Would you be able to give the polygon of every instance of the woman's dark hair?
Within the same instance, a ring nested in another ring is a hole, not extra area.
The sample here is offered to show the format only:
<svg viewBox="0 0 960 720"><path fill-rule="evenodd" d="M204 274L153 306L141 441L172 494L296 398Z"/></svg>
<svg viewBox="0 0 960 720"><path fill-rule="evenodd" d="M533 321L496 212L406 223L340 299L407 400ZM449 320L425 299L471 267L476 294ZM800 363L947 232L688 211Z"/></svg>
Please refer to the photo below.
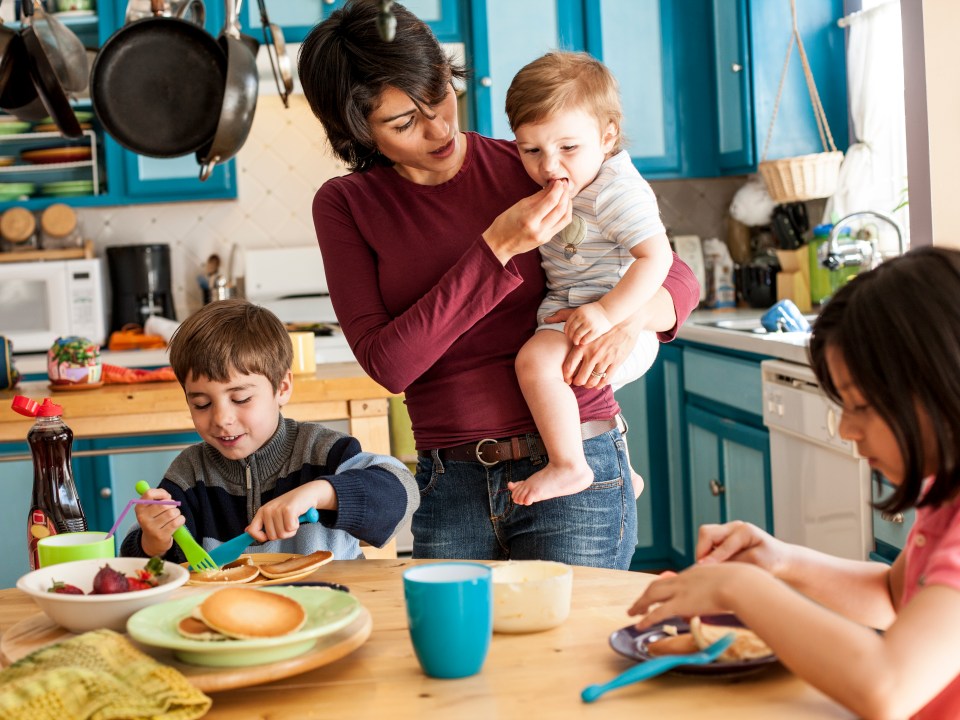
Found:
<svg viewBox="0 0 960 720"><path fill-rule="evenodd" d="M815 321L809 349L812 368L827 396L839 403L840 398L826 363L826 348L838 349L857 388L891 428L905 463L905 478L890 497L877 507L888 512L899 512L911 507L940 504L956 495L960 485L960 345L960 251L925 246L909 252L851 280L833 296ZM938 446L937 472L933 483L921 500L925 459L917 412L918 404L929 415Z"/></svg>
<svg viewBox="0 0 960 720"><path fill-rule="evenodd" d="M298 70L304 93L312 110L323 126L334 153L353 170L364 171L376 165L392 165L391 161L377 152L368 120L370 114L377 109L381 94L389 85L409 95L420 111L430 114L428 107L452 92L450 80L466 78L465 69L451 62L428 26L400 4L394 3L391 9L397 21L395 38L388 42L381 39L377 26L379 3L374 0L349 0L346 4L312 29L304 40L299 53Z"/></svg>

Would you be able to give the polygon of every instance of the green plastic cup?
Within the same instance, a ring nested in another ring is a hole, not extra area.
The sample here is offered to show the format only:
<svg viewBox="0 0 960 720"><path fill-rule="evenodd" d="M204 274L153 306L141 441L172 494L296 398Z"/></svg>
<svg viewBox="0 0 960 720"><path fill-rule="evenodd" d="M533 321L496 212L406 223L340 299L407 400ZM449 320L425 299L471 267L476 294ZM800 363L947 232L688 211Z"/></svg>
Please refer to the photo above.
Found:
<svg viewBox="0 0 960 720"><path fill-rule="evenodd" d="M107 559L115 557L115 537L107 537L107 533L100 531L89 531L87 532L63 533L50 536L38 540L37 547L40 567L46 567L61 563L79 560L103 558Z"/></svg>

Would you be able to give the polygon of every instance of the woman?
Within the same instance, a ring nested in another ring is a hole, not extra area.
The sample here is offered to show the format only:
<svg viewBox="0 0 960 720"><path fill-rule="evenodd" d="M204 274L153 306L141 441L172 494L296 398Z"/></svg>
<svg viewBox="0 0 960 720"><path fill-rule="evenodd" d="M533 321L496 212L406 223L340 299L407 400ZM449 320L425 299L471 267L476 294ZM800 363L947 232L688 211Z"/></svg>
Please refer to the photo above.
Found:
<svg viewBox="0 0 960 720"><path fill-rule="evenodd" d="M571 200L562 182L539 188L524 171L514 144L459 131L453 80L464 77L463 69L452 65L428 27L400 5L392 6L397 22L395 41L383 42L378 35L376 2L349 2L310 32L300 52L299 73L307 100L324 127L334 152L354 172L326 182L315 197L313 212L332 302L346 337L365 371L390 390L405 393L419 453L417 478L422 500L413 520L415 557L497 559L543 558L584 565L627 568L636 542L636 508L624 443L616 422L618 407L605 380L626 356L641 328L663 331L661 340L668 340L699 300L699 289L690 270L676 259L665 287L637 315L591 344L573 349L564 366L565 375L576 387L585 455L596 479L584 492L527 507L513 504L507 483L524 479L548 462L516 380L515 354L536 328L536 311L546 288L536 249L571 221Z"/></svg>

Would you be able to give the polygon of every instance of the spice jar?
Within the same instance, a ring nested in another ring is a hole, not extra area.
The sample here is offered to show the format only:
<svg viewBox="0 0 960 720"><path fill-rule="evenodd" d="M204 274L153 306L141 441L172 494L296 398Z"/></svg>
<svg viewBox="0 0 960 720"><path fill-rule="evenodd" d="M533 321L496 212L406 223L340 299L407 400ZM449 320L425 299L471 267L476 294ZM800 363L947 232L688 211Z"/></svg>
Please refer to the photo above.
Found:
<svg viewBox="0 0 960 720"><path fill-rule="evenodd" d="M82 246L82 239L76 212L68 205L61 203L57 203L46 208L42 213L40 219L40 244L43 249L59 249L74 248Z"/></svg>
<svg viewBox="0 0 960 720"><path fill-rule="evenodd" d="M33 250L38 248L37 227L36 219L32 213L24 208L16 207L7 210L0 217L0 244L5 252Z"/></svg>

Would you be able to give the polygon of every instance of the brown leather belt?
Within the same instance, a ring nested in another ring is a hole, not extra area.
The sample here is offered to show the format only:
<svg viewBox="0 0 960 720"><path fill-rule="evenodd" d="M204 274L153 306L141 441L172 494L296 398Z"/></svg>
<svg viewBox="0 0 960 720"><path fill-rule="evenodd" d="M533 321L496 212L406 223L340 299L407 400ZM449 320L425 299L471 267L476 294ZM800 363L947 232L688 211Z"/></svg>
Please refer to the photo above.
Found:
<svg viewBox="0 0 960 720"><path fill-rule="evenodd" d="M485 439L452 447L439 449L438 454L441 461L459 461L478 462L486 466L493 466L503 461L516 460L536 455L546 455L540 435L531 434L533 448L528 445L528 436L517 436L502 440L492 439ZM581 437L586 440L596 437L617 427L616 417L606 420L597 420L581 423ZM424 455L429 455L429 452L420 452Z"/></svg>

